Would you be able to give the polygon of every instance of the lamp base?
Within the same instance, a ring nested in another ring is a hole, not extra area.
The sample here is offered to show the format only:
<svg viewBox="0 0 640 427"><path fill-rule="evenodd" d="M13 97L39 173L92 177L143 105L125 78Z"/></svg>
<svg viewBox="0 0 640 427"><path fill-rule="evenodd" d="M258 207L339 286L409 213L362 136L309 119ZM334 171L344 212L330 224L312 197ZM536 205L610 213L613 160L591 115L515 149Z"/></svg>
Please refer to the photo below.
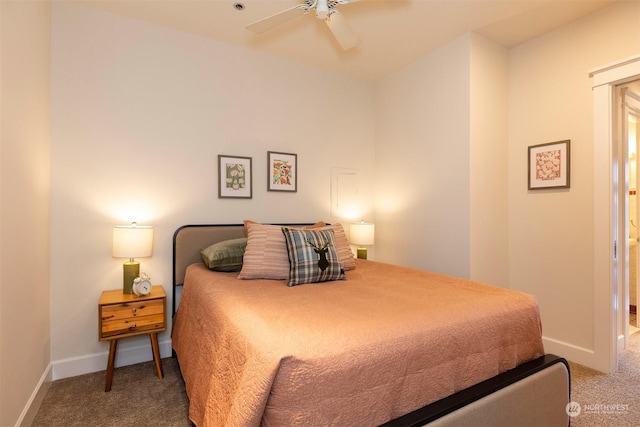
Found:
<svg viewBox="0 0 640 427"><path fill-rule="evenodd" d="M366 260L367 258L367 248L357 248L357 258Z"/></svg>
<svg viewBox="0 0 640 427"><path fill-rule="evenodd" d="M140 266L140 262L127 262L123 264L124 281L123 282L123 294L132 294L133 292L132 288L134 279L139 276Z"/></svg>

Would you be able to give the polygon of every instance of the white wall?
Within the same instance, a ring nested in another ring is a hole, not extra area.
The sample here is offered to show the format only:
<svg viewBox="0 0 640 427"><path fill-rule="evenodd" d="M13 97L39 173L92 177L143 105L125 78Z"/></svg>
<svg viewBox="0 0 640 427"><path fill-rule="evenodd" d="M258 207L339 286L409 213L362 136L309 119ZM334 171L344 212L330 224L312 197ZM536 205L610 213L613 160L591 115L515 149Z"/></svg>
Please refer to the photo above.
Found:
<svg viewBox="0 0 640 427"><path fill-rule="evenodd" d="M49 237L49 175L50 171L49 142L50 3L45 1L1 1L0 6L0 38L2 46L0 64L0 300L0 426L12 426L21 420L28 422L30 415L25 411L30 401L38 402L42 395L37 393L40 384L46 383L50 358Z"/></svg>
<svg viewBox="0 0 640 427"><path fill-rule="evenodd" d="M470 124L469 36L463 36L413 63L396 73L376 83L376 258L382 261L465 277L469 277L470 154L469 150Z"/></svg>
<svg viewBox="0 0 640 427"><path fill-rule="evenodd" d="M593 262L594 244L593 96L588 71L597 67L640 52L640 1L617 3L594 14L511 50L509 54L509 215L510 281L511 287L535 294L540 304L547 350L570 355L574 361L589 364L594 346L594 324L609 320L594 318L594 278ZM565 139L571 139L571 188L562 190L527 191L527 146Z"/></svg>
<svg viewBox="0 0 640 427"><path fill-rule="evenodd" d="M377 258L384 261L453 275L508 287L507 181L507 50L477 35L466 34L376 84L377 139L376 152L376 183Z"/></svg>
<svg viewBox="0 0 640 427"><path fill-rule="evenodd" d="M52 64L52 119L51 310L52 340L51 351L55 378L105 368L107 344L97 342L97 302L101 291L121 287L123 260L111 258L111 226L135 221L155 226L154 257L141 260L141 268L170 293L172 236L176 228L187 223L239 223L246 218L261 221L343 221L330 216L330 183L332 166L360 169L364 201L362 216L372 215L373 207L374 118L373 89L370 83L264 56L199 37L113 15L68 2L53 3ZM249 200L217 199L217 154L253 157L253 198ZM268 150L298 153L298 193L266 192L266 158ZM151 358L146 337L140 337L120 343L118 357L121 363L130 363L138 357ZM168 332L160 336L164 356L169 354Z"/></svg>
<svg viewBox="0 0 640 427"><path fill-rule="evenodd" d="M508 53L506 49L480 36L472 35L470 39L470 143L470 279L509 288L509 270L508 209L508 90L506 83L508 79Z"/></svg>

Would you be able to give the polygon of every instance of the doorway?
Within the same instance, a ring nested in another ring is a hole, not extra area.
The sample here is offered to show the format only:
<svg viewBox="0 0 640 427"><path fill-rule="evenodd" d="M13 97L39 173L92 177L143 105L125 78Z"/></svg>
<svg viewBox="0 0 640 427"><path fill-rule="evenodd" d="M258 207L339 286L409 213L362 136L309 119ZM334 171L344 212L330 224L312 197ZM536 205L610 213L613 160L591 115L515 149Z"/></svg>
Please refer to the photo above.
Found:
<svg viewBox="0 0 640 427"><path fill-rule="evenodd" d="M593 349L589 355L588 365L602 372L610 373L617 371L619 350L628 334L628 308L622 304L628 303L628 279L628 208L627 166L628 144L621 144L619 124L620 111L617 87L640 79L640 54L591 70L594 116L593 129L594 143L593 147L594 241L593 259L594 295L594 334Z"/></svg>
<svg viewBox="0 0 640 427"><path fill-rule="evenodd" d="M628 217L626 224L627 229L625 233L628 237L628 245L625 252L629 255L626 263L628 270L626 276L625 288L622 294L624 298L620 305L626 310L621 310L622 320L624 324L624 348L628 347L628 339L630 335L639 331L637 318L639 289L640 281L638 266L640 266L640 254L638 250L638 244L640 240L640 231L638 227L640 223L640 200L637 193L639 189L638 158L640 151L638 145L638 128L640 121L640 79L617 86L620 109L618 129L620 129L621 144L626 145L627 151L626 158L627 158L625 174L626 178L625 195L625 204Z"/></svg>

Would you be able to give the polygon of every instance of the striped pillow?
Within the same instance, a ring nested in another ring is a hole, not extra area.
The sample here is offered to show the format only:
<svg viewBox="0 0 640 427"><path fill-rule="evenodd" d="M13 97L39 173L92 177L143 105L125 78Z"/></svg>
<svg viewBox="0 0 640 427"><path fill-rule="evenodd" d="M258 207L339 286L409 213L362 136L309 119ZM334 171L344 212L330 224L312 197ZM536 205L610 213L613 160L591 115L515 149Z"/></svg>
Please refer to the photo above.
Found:
<svg viewBox="0 0 640 427"><path fill-rule="evenodd" d="M286 241L290 266L288 286L328 281L341 280L345 278L344 271L341 266L336 249L335 237L333 229L319 230L304 230L281 227Z"/></svg>
<svg viewBox="0 0 640 427"><path fill-rule="evenodd" d="M285 238L282 232L282 226L262 224L247 220L244 223L247 236L247 244L244 255L242 268L238 276L239 279L272 279L281 280L288 279L289 275L289 262L286 245Z"/></svg>

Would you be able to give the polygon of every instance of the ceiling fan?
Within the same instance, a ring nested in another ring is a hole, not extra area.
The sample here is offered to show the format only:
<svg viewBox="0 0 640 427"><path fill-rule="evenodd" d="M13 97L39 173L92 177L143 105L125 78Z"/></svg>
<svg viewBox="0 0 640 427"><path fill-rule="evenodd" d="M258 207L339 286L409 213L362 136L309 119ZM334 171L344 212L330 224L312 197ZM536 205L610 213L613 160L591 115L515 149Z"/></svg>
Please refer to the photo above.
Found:
<svg viewBox="0 0 640 427"><path fill-rule="evenodd" d="M342 48L345 50L351 49L360 43L359 39L351 29L345 19L336 8L337 5L348 4L358 0L304 0L304 3L285 10L274 15L264 18L246 26L247 29L257 34L259 34L286 22L292 19L305 14L314 8L317 19L325 20L330 30Z"/></svg>

